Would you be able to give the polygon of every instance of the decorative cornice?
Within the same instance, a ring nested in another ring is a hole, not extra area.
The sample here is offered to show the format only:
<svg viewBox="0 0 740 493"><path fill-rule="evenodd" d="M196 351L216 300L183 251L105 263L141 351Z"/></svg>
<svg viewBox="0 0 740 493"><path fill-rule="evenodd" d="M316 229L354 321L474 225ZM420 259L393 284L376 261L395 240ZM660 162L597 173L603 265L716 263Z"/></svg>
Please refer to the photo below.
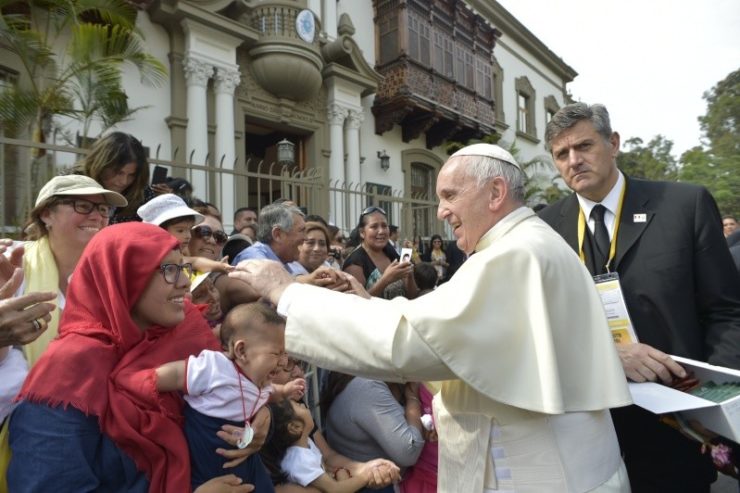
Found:
<svg viewBox="0 0 740 493"><path fill-rule="evenodd" d="M335 103L330 103L327 108L327 117L329 125L342 125L344 121L348 115L348 110L340 105Z"/></svg>
<svg viewBox="0 0 740 493"><path fill-rule="evenodd" d="M187 55L186 56L183 61L183 69L188 87L189 86L197 86L206 87L209 79L213 75L214 67L210 64L200 59Z"/></svg>

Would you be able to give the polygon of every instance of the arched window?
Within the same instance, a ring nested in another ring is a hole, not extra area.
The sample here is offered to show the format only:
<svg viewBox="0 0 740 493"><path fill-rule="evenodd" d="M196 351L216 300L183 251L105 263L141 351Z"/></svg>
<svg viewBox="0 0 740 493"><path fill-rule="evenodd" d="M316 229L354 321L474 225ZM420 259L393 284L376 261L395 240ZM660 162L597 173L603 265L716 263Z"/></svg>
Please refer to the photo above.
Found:
<svg viewBox="0 0 740 493"><path fill-rule="evenodd" d="M411 207L406 207L403 213L403 236L410 239L414 236L427 237L434 233L442 233L443 226L436 218L437 203L436 196L436 179L439 171L443 164L443 159L432 152L424 149L411 149L402 151L402 166L405 176L404 193L407 198L411 199Z"/></svg>

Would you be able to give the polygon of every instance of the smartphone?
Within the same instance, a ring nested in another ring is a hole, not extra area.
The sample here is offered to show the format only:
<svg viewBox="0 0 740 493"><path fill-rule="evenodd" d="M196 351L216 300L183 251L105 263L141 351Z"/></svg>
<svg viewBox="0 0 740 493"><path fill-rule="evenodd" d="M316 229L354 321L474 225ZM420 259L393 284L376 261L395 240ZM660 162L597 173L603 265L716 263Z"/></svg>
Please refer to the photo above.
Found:
<svg viewBox="0 0 740 493"><path fill-rule="evenodd" d="M412 249L410 248L402 248L401 251L401 258L400 262L411 262L412 260Z"/></svg>
<svg viewBox="0 0 740 493"><path fill-rule="evenodd" d="M164 166L155 165L152 174L152 178L151 183L152 185L164 183L166 182L168 172L167 168L163 167Z"/></svg>

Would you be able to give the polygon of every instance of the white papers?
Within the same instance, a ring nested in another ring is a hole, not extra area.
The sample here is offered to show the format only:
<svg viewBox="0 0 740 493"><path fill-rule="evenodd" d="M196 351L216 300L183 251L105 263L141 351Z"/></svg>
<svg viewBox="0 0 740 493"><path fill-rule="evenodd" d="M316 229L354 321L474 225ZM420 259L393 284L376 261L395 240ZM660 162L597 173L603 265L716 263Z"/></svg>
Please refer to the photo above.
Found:
<svg viewBox="0 0 740 493"><path fill-rule="evenodd" d="M733 397L720 403L716 403L660 384L648 382L649 383L629 383L629 389L635 404L656 414L679 412L686 421L697 420L706 428L740 444L740 396ZM686 369L691 371L702 383L710 380L717 383L732 382L740 382L740 371L676 356L670 356Z"/></svg>
<svg viewBox="0 0 740 493"><path fill-rule="evenodd" d="M643 383L629 383L628 386L634 402L638 405L656 414L664 414L664 413L717 406L717 404L681 391L676 390L661 384L650 382Z"/></svg>

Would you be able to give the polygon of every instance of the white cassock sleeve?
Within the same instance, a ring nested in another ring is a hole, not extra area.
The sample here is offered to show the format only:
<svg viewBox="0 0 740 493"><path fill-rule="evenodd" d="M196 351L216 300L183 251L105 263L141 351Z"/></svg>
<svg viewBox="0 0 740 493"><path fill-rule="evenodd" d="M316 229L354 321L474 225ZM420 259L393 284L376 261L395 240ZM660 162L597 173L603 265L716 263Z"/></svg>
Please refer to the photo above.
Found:
<svg viewBox="0 0 740 493"><path fill-rule="evenodd" d="M454 374L405 321L399 303L409 303L405 298L390 301L377 298L366 299L294 282L285 290L278 305L278 313L287 317L286 332L286 350L297 357L311 362L323 368L352 374L375 380L394 381L438 381L456 378Z"/></svg>
<svg viewBox="0 0 740 493"><path fill-rule="evenodd" d="M278 310L287 316L286 347L288 351L321 367L370 378L391 381L437 381L459 379L489 399L522 409L550 414L603 409L629 404L631 400L601 302L592 280L575 254L550 227L533 217L497 238L467 261L450 281L418 299L367 299L306 285L292 285L283 293ZM478 244L486 246L486 237Z"/></svg>

